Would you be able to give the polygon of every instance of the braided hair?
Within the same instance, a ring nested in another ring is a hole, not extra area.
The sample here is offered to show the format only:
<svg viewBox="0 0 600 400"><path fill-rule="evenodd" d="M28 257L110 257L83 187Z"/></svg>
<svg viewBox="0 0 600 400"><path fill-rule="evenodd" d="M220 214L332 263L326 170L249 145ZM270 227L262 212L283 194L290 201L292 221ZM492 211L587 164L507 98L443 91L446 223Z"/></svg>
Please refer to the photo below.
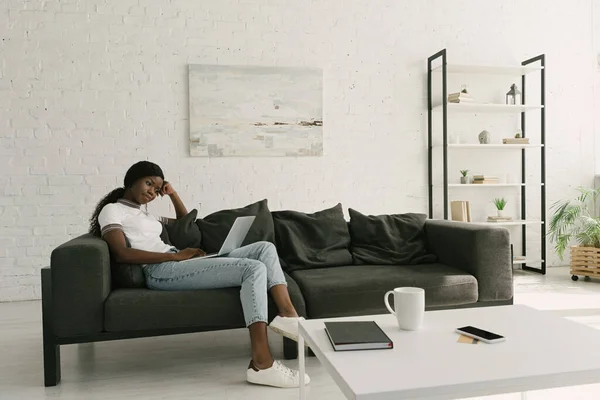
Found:
<svg viewBox="0 0 600 400"><path fill-rule="evenodd" d="M126 173L124 180L124 186L114 189L103 197L98 203L90 220L90 224L89 233L99 237L101 236L101 228L98 221L98 217L103 208L108 204L116 202L125 195L126 189L132 186L137 180L147 176L158 176L164 180L164 173L158 165L148 161L140 161L131 166Z"/></svg>

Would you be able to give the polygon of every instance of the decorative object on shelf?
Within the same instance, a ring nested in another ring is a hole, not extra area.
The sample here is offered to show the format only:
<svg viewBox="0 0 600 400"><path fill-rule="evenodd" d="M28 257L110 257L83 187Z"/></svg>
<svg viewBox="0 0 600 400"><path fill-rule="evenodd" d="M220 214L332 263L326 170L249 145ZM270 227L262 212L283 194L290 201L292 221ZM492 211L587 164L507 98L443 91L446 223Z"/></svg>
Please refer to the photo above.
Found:
<svg viewBox="0 0 600 400"><path fill-rule="evenodd" d="M495 176L483 175L474 175L473 178L473 184L498 184L499 182L499 178Z"/></svg>
<svg viewBox="0 0 600 400"><path fill-rule="evenodd" d="M452 201L450 205L451 209L451 219L455 221L466 222L471 222L471 209L469 201Z"/></svg>
<svg viewBox="0 0 600 400"><path fill-rule="evenodd" d="M462 83L460 92L463 93L468 94L468 85L464 84L463 85Z"/></svg>
<svg viewBox="0 0 600 400"><path fill-rule="evenodd" d="M468 176L467 175L469 171L470 170L460 170L461 175L462 175L460 179L461 184L468 184L469 182Z"/></svg>
<svg viewBox="0 0 600 400"><path fill-rule="evenodd" d="M564 253L572 239L580 245L571 247L571 272L573 280L577 280L579 275L600 277L600 218L596 213L598 201L600 197L600 188L594 189L578 187L579 196L574 200L565 200L554 203L551 208L554 212L550 222L549 235L551 241L555 243L555 250L562 261Z"/></svg>
<svg viewBox="0 0 600 400"><path fill-rule="evenodd" d="M521 93L518 89L516 84L513 83L509 91L506 95L506 104L509 105L521 105Z"/></svg>
<svg viewBox="0 0 600 400"><path fill-rule="evenodd" d="M491 140L491 136L489 132L486 130L484 130L480 132L478 136L479 142L481 144L490 144Z"/></svg>
<svg viewBox="0 0 600 400"><path fill-rule="evenodd" d="M524 138L520 137L520 138L515 137L513 138L503 138L502 142L504 143L502 144L528 144L530 143L529 138Z"/></svg>
<svg viewBox="0 0 600 400"><path fill-rule="evenodd" d="M493 201L497 209L497 216L500 217L504 217L504 209L507 203L506 199L502 198L495 198Z"/></svg>
<svg viewBox="0 0 600 400"><path fill-rule="evenodd" d="M514 137L514 138L518 139L522 138L522 131L520 130L518 130Z"/></svg>

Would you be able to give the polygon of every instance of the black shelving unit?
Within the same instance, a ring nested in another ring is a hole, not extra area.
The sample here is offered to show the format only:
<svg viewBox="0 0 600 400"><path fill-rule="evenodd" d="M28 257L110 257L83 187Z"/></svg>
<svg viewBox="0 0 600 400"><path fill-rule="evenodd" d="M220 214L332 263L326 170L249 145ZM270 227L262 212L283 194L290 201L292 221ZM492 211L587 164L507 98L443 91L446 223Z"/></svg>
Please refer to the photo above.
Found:
<svg viewBox="0 0 600 400"><path fill-rule="evenodd" d="M434 218L434 183L433 118L434 112L432 88L433 66L439 59L442 64L434 68L441 68L441 87L442 148L442 180L443 218L448 219L449 200L448 187L448 94L447 86L448 76L447 49L443 49L428 58L427 71L428 111L428 187L429 217ZM541 249L540 268L533 267L522 263L522 269L543 274L546 274L546 175L545 116L546 112L545 95L545 55L543 54L521 62L521 66L525 67L537 65L541 75L540 88L541 92L540 137L541 164L540 169L541 187L540 210ZM521 219L525 222L527 217L526 154L527 150L524 146L521 151L521 184L520 188L521 206ZM522 254L526 257L527 233L527 226L524 222L522 229ZM524 106L520 114L522 135L526 138L526 109ZM522 74L521 86L522 90L522 105L526 105L526 75L525 70ZM460 66L465 69L487 68L494 73L494 67Z"/></svg>

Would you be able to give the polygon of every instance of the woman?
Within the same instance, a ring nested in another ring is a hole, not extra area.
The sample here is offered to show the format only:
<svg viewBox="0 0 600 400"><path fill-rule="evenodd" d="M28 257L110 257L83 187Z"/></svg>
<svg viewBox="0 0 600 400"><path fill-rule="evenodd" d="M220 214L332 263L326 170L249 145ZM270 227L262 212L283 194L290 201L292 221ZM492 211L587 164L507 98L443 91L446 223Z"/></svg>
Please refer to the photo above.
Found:
<svg viewBox="0 0 600 400"><path fill-rule="evenodd" d="M160 290L183 290L208 289L241 286L240 296L246 324L250 332L252 356L247 372L247 382L278 387L299 387L299 372L290 369L272 358L267 339L267 290L271 293L280 314L269 324L273 330L287 337L298 340L298 316L292 304L287 290L287 286L274 245L268 242L259 242L234 250L228 256L194 260L184 263L178 262L206 254L202 250L195 248L177 249L161 240L162 223L169 223L172 219L163 217L157 218L147 213L147 205L158 196L169 196L175 209L177 219L187 215L187 210L171 184L164 180L163 172L158 165L147 161L140 161L129 168L124 179L124 186L109 193L99 202L90 221L90 232L103 238L107 242L116 262L142 264L148 288ZM310 382L307 375L304 382ZM126 244L127 237L131 247Z"/></svg>

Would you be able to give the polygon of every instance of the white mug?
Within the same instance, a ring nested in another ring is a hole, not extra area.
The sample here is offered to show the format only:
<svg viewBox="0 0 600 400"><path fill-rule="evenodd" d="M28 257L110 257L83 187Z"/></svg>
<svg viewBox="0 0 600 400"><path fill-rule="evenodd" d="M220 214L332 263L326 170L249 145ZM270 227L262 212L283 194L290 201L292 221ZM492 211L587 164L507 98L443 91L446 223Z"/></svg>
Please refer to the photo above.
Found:
<svg viewBox="0 0 600 400"><path fill-rule="evenodd" d="M425 307L425 292L423 288L409 287L398 287L392 291L388 291L384 297L384 303L389 311L396 316L399 328L405 330L415 330L419 329L423 322ZM395 311L391 308L388 300L390 294L394 294L394 307Z"/></svg>

